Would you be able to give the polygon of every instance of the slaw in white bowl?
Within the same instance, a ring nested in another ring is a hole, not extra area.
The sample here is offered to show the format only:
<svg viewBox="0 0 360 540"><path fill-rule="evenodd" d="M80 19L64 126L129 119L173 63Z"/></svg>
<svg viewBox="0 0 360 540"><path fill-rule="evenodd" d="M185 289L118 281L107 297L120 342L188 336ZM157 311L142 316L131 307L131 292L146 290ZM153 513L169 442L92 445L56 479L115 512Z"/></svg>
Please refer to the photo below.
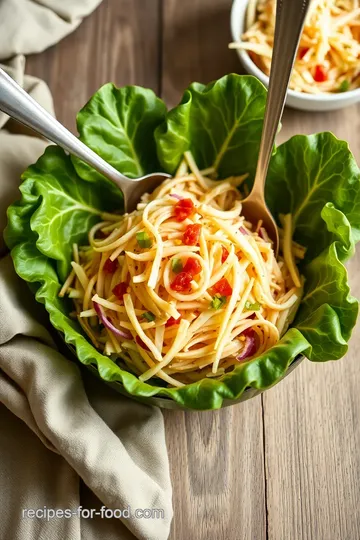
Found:
<svg viewBox="0 0 360 540"><path fill-rule="evenodd" d="M340 93L332 93L310 94L289 89L287 97L286 104L291 107L302 110L315 111L328 111L335 110L360 102L360 88ZM246 12L248 4L248 0L234 0L231 12L231 32L233 41L238 41L246 29ZM264 85L268 86L269 78L252 60L247 51L239 49L235 49L246 71L251 74L257 77Z"/></svg>

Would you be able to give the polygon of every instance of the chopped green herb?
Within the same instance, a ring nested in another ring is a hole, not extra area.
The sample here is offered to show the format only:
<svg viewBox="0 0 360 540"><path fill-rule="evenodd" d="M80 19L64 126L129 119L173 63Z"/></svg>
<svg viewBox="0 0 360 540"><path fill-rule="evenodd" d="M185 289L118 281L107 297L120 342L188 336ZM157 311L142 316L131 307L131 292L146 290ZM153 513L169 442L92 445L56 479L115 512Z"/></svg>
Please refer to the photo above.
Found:
<svg viewBox="0 0 360 540"><path fill-rule="evenodd" d="M345 80L339 85L338 92L345 92L349 90L350 86L350 84L348 80Z"/></svg>
<svg viewBox="0 0 360 540"><path fill-rule="evenodd" d="M260 310L261 306L261 304L257 302L251 303L248 300L245 304L245 306L246 310L251 311L256 311Z"/></svg>
<svg viewBox="0 0 360 540"><path fill-rule="evenodd" d="M138 243L141 248L149 248L152 246L152 242L147 232L140 232L136 234L136 239Z"/></svg>
<svg viewBox="0 0 360 540"><path fill-rule="evenodd" d="M177 274L183 271L183 265L181 259L177 258L173 258L171 262L171 267L173 272Z"/></svg>
<svg viewBox="0 0 360 540"><path fill-rule="evenodd" d="M152 312L148 311L148 312L143 313L142 317L146 319L147 321L152 322L155 320L155 316Z"/></svg>
<svg viewBox="0 0 360 540"><path fill-rule="evenodd" d="M222 307L226 304L227 298L226 296L222 296L218 294L214 296L211 302L211 307L216 310L221 308Z"/></svg>

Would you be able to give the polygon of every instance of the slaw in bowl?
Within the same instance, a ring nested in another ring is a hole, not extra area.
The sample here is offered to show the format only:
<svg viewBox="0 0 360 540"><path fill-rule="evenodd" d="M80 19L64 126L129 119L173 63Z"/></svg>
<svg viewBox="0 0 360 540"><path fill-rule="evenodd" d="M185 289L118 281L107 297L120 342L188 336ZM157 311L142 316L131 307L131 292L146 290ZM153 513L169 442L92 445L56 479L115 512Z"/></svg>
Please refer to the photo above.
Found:
<svg viewBox="0 0 360 540"><path fill-rule="evenodd" d="M86 245L89 232L108 213L121 214L122 194L107 180L79 160L69 157L59 148L49 147L41 158L24 173L21 187L22 199L9 208L6 241L11 250L17 273L29 283L38 301L44 303L54 327L64 334L66 342L76 349L77 358L84 364L92 366L105 381L121 385L121 391L140 400L163 399L188 409L215 409L266 389L277 383L301 355L318 362L338 359L344 355L358 312L358 303L350 294L344 261L352 255L355 243L360 237L360 172L347 145L328 132L319 135L294 137L277 148L271 160L266 191L267 204L275 217L292 214L291 233L296 243L306 248L304 259L298 263L298 271L304 278L304 287L296 317L279 341L256 357L250 357L217 378L207 377L175 387L160 379L142 381L138 375L93 346L77 320L71 317L73 301L58 295L71 269L73 244ZM78 115L78 127L81 139L126 175L134 177L160 169L175 174L186 152L191 152L199 170L215 169L217 181L233 176L247 175L241 188L248 189L254 177L266 97L266 89L254 77L229 75L209 85L194 83L187 89L180 104L168 113L165 106L151 91L136 87L117 88L109 84L100 89Z"/></svg>

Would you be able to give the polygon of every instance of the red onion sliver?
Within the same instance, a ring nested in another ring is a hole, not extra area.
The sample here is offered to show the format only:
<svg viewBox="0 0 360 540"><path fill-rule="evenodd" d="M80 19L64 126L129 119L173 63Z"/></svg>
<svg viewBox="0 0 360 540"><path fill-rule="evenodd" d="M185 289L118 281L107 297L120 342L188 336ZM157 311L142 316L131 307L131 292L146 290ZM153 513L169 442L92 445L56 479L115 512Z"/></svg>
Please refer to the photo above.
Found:
<svg viewBox="0 0 360 540"><path fill-rule="evenodd" d="M248 327L242 332L242 336L247 337L253 337L255 336L255 332L253 327ZM251 318L250 316L249 318Z"/></svg>
<svg viewBox="0 0 360 540"><path fill-rule="evenodd" d="M247 231L242 225L239 229L240 232L244 235L249 235L248 231Z"/></svg>
<svg viewBox="0 0 360 540"><path fill-rule="evenodd" d="M173 193L171 193L170 196L178 200L182 200L185 198L181 196Z"/></svg>
<svg viewBox="0 0 360 540"><path fill-rule="evenodd" d="M115 335L124 339L131 339L132 341L132 337L131 333L130 333L125 330L121 330L115 327L112 323L106 316L103 309L97 302L93 302L94 308L98 316L106 328L111 331Z"/></svg>
<svg viewBox="0 0 360 540"><path fill-rule="evenodd" d="M259 231L258 233L260 238L261 238L265 241L269 243L272 243L271 239L270 239L266 230L264 227L260 227Z"/></svg>
<svg viewBox="0 0 360 540"><path fill-rule="evenodd" d="M241 350L240 354L236 356L236 360L238 361L242 361L254 355L256 351L256 344L254 335L247 335L246 338L243 349Z"/></svg>

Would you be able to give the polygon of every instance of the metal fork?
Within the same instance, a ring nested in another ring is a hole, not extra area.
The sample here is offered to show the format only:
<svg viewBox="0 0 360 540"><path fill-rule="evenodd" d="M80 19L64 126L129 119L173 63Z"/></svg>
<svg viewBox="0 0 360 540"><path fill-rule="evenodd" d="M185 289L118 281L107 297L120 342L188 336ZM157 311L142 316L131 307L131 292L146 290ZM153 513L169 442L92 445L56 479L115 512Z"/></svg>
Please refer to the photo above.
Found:
<svg viewBox="0 0 360 540"><path fill-rule="evenodd" d="M171 176L165 173L154 173L135 179L130 179L123 175L82 142L68 130L42 107L9 76L0 67L0 109L16 120L32 129L58 145L68 152L76 156L105 176L118 186L124 195L124 205L127 212L134 210L142 194L146 192L152 192L159 184Z"/></svg>
<svg viewBox="0 0 360 540"><path fill-rule="evenodd" d="M273 247L276 255L278 251L279 241L277 226L275 221L266 204L264 194L266 177L278 127L283 113L288 86L305 20L311 0L277 0L275 33L268 93L261 142L254 184L251 193L242 202L242 212L250 222L256 223L261 219L269 236L273 241Z"/></svg>

